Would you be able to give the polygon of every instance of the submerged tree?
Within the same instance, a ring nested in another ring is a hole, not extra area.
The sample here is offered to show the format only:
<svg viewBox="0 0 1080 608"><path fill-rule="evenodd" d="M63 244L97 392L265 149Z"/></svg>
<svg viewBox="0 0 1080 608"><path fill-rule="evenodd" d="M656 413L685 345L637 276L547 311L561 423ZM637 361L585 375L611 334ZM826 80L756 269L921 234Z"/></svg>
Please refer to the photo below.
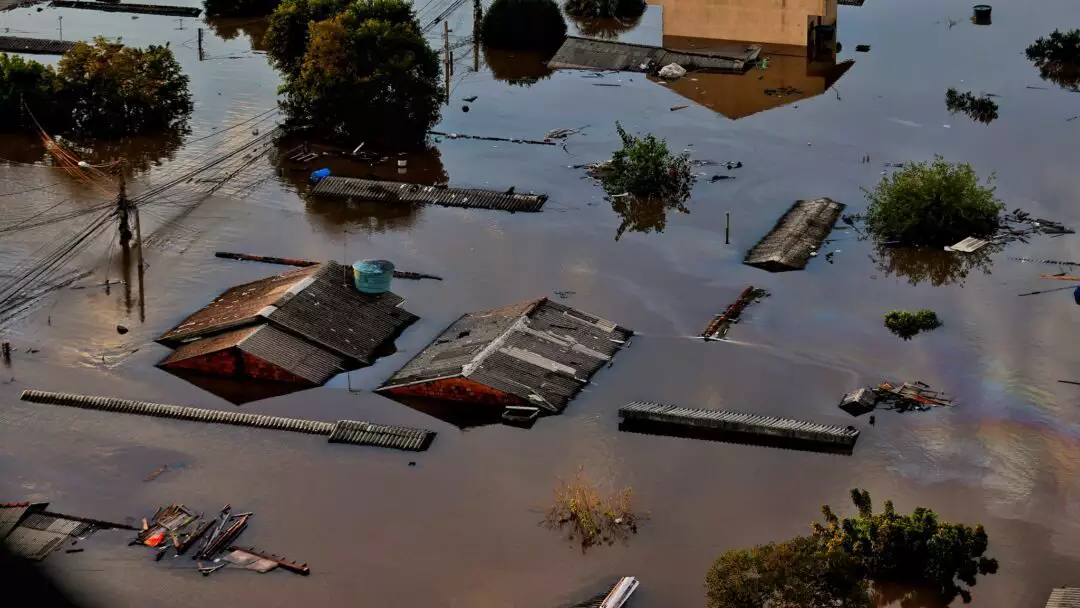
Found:
<svg viewBox="0 0 1080 608"><path fill-rule="evenodd" d="M919 162L907 164L903 169L883 178L873 191L863 189L870 203L866 215L866 224L871 233L881 241L895 241L908 245L949 245L969 236L982 237L991 235L997 230L1004 205L995 197L995 189L992 184L993 176L981 185L971 165L964 163L949 163L937 155L932 163Z"/></svg>
<svg viewBox="0 0 1080 608"><path fill-rule="evenodd" d="M323 21L339 14L350 4L351 0L283 0L271 16L266 36L266 43L271 64L288 78L298 74L308 47L310 27L313 22Z"/></svg>
<svg viewBox="0 0 1080 608"><path fill-rule="evenodd" d="M282 104L290 127L306 129L333 140L399 147L417 147L425 141L427 131L438 121L442 96L438 83L438 57L423 38L410 4L402 0L357 0L338 15L312 24L305 54L296 75L287 75L281 90L286 96Z"/></svg>
<svg viewBox="0 0 1080 608"><path fill-rule="evenodd" d="M614 152L610 164L602 179L605 191L612 195L627 193L634 196L684 200L689 196L689 192L696 179L688 153L672 154L664 141L650 134L641 139L624 130L620 123L616 122L617 132L622 143L622 148Z"/></svg>
<svg viewBox="0 0 1080 608"><path fill-rule="evenodd" d="M24 59L18 56L1 53L0 58L0 132L13 132L28 131L34 128L34 122L25 108L30 108L38 120L51 125L58 106L60 87L60 81L53 69L40 63Z"/></svg>
<svg viewBox="0 0 1080 608"><path fill-rule="evenodd" d="M554 502L548 510L544 522L549 528L566 530L569 541L579 542L583 551L600 544L613 544L618 540L625 540L637 532L638 524L645 516L634 510L632 488L628 487L606 496L602 495L596 484L586 477L581 468L572 481L561 480L555 490Z"/></svg>
<svg viewBox="0 0 1080 608"><path fill-rule="evenodd" d="M481 37L484 45L495 49L552 51L558 48L566 37L567 25L557 4L552 0L495 0L484 16L481 26Z"/></svg>
<svg viewBox="0 0 1080 608"><path fill-rule="evenodd" d="M566 13L575 17L606 19L613 18L638 18L646 11L646 0L566 0L564 6Z"/></svg>
<svg viewBox="0 0 1080 608"><path fill-rule="evenodd" d="M204 7L208 17L259 17L272 14L282 0L204 0Z"/></svg>
<svg viewBox="0 0 1080 608"><path fill-rule="evenodd" d="M1056 30L1047 37L1041 37L1034 43L1026 49L1026 56L1039 70L1041 78L1055 83L1062 87L1075 91L1080 91L1080 29L1063 32Z"/></svg>
<svg viewBox="0 0 1080 608"><path fill-rule="evenodd" d="M892 333L905 340L909 340L919 333L933 330L941 326L941 322L934 311L927 309L923 309L913 313L908 311L896 310L891 311L884 316L884 324Z"/></svg>
<svg viewBox="0 0 1080 608"><path fill-rule="evenodd" d="M987 124L998 118L998 104L988 96L976 97L970 92L960 93L954 88L948 88L946 95L946 107L951 113L962 112L973 120Z"/></svg>

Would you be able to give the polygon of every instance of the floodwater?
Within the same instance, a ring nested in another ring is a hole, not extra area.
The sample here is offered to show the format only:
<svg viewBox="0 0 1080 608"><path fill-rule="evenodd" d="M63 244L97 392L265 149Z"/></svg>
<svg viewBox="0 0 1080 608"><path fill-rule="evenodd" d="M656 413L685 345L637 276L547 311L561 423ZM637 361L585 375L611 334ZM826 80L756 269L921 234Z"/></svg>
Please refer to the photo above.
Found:
<svg viewBox="0 0 1080 608"><path fill-rule="evenodd" d="M998 195L1008 206L1078 226L1076 152L1080 139L1080 97L1042 81L1021 53L1028 43L1077 17L1072 0L1000 0L989 28L969 24L970 3L955 0L867 1L863 7L839 7L840 61L856 61L827 91L782 105L762 94L763 111L746 113L743 82L737 121L693 98L634 74L545 73L528 60L482 53L475 73L471 45L458 46L451 103L444 109L441 132L539 139L551 129L587 127L563 148L461 139L438 141L430 154L412 158L404 179L447 176L453 185L545 192L552 197L541 215L438 208L399 210L304 200L303 175L261 158L204 202L182 187L142 211L146 266L142 294L107 232L72 262L65 272L94 271L82 290L61 289L3 327L16 349L13 366L0 370L0 500L49 500L55 510L112 520L148 516L158 505L178 500L209 512L227 502L256 513L243 540L312 565L311 578L226 570L208 579L158 563L116 534L98 534L84 553L51 555L46 565L98 606L295 605L546 607L587 596L598 581L624 574L642 579L635 607L701 606L705 571L726 550L806 533L824 502L849 513L848 491L857 485L905 510L925 504L949 520L985 524L1001 572L978 582L973 605L1008 608L1043 605L1051 587L1080 583L1080 392L1059 380L1078 380L1077 308L1068 290L1023 298L1016 294L1050 287L1036 275L1056 267L1019 264L1009 257L1079 260L1075 235L1011 244L981 267L958 268L947 259L875 249L845 232L835 232L833 265L818 257L802 273L770 274L740 264L744 254L795 199L827 196L862 211L861 187L872 187L887 164L941 155L998 175ZM280 267L215 259L216 249L313 259L388 258L404 269L440 275L447 280L394 283L420 320L397 341L397 354L317 389L246 404L242 410L324 420L347 418L428 428L440 433L431 449L421 455L330 445L320 438L20 404L19 390L34 388L230 409L236 406L152 366L168 352L151 340L229 286L281 271ZM574 292L565 302L634 329L639 335L560 416L543 419L530 431L500 425L460 428L369 392L461 313L555 293ZM277 78L259 51L257 24L208 27L204 61L197 60L195 20L44 8L0 13L0 27L20 36L54 37L61 15L65 39L122 35L124 44L170 43L190 77L196 108L186 140L133 142L141 160L130 188L142 192L270 129L274 94ZM852 457L617 432L616 409L636 399L774 414L859 427L864 432ZM706 167L686 206L657 220L655 209L617 211L573 165L605 159L616 146L615 120L631 131L651 131L699 159L743 162L731 180L708 183L717 167ZM628 543L582 552L539 523L557 480L581 468L610 487L632 486L638 506L652 516ZM31 138L0 139L0 200L5 225L93 208L103 199L41 161L44 150ZM923 381L956 397L955 409L852 419L836 407L842 392L884 379ZM0 236L0 271L11 276L90 221L85 214L73 221ZM690 338L750 284L771 291L720 344ZM889 334L880 318L892 308L934 308L946 325L905 343ZM987 126L947 112L943 96L949 87L997 94L1000 118ZM651 8L630 38L659 44L659 15ZM449 18L455 40L468 35L472 11L466 6ZM89 158L102 163L123 149L90 145ZM335 172L365 175L372 167L335 165ZM142 480L162 464L179 464L150 483ZM131 288L93 286L127 276ZM724 244L724 216L731 212L731 244ZM422 10L424 24L448 4ZM461 112L462 98L474 95L470 113Z"/></svg>

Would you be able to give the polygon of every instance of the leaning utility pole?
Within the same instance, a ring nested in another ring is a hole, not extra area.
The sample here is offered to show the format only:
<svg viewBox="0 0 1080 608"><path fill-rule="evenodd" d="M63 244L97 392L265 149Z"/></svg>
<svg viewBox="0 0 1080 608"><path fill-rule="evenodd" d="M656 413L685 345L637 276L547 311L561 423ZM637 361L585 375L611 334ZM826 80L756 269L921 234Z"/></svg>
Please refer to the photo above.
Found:
<svg viewBox="0 0 1080 608"><path fill-rule="evenodd" d="M129 213L132 206L127 197L124 171L122 163L119 168L119 190L117 200L117 209L119 221L119 225L120 241L122 246L127 247L131 239L132 235L131 229L129 223Z"/></svg>
<svg viewBox="0 0 1080 608"><path fill-rule="evenodd" d="M446 104L450 105L450 88L451 66L450 52L449 33L449 28L448 21L444 21L444 68L445 84Z"/></svg>

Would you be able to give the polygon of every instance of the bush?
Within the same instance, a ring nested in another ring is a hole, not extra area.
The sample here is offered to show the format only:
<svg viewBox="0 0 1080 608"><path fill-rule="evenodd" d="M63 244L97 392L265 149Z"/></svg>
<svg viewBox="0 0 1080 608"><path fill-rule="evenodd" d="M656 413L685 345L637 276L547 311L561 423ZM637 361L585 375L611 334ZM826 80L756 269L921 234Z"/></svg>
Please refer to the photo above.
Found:
<svg viewBox="0 0 1080 608"><path fill-rule="evenodd" d="M1042 78L1056 83L1060 86L1073 90L1080 90L1080 30L1072 30L1065 33L1056 30L1047 37L1041 37L1034 43L1026 49L1026 56L1039 70Z"/></svg>
<svg viewBox="0 0 1080 608"><path fill-rule="evenodd" d="M873 192L863 189L870 203L866 216L867 227L877 239L912 245L951 245L969 236L984 237L991 235L998 229L1000 214L1005 206L996 199L992 176L981 186L971 165L964 163L952 164L937 156L932 163L910 163L903 169L883 178Z"/></svg>
<svg viewBox="0 0 1080 608"><path fill-rule="evenodd" d="M998 105L989 96L975 97L972 93L968 92L961 94L954 88L949 88L946 94L946 107L951 113L962 112L974 120L987 124L998 118Z"/></svg>
<svg viewBox="0 0 1080 608"><path fill-rule="evenodd" d="M641 516L633 513L633 490L629 487L603 498L595 485L586 477L580 468L571 483L561 479L555 491L555 503L550 507L544 523L552 528L568 529L569 540L580 542L583 551L595 545L603 543L612 544L617 540L624 539L635 533Z"/></svg>
<svg viewBox="0 0 1080 608"><path fill-rule="evenodd" d="M914 313L906 311L894 310L884 315L884 324L891 332L905 340L909 340L920 332L934 330L942 325L935 312L927 309L923 309Z"/></svg>
<svg viewBox="0 0 1080 608"><path fill-rule="evenodd" d="M638 18L646 11L646 2L642 0L566 0L564 7L566 13L575 17L604 19L613 18Z"/></svg>
<svg viewBox="0 0 1080 608"><path fill-rule="evenodd" d="M322 21L338 15L348 7L351 0L285 0L278 5L269 20L269 25L266 35L266 43L271 64L288 78L298 74L308 47L310 27L312 23Z"/></svg>
<svg viewBox="0 0 1080 608"><path fill-rule="evenodd" d="M357 0L338 15L311 25L309 42L298 72L287 77L282 89L286 97L282 103L289 127L306 129L332 140L353 145L362 142L375 146L416 147L423 144L428 130L439 120L441 97L438 57L423 38L411 5L403 0Z"/></svg>
<svg viewBox="0 0 1080 608"><path fill-rule="evenodd" d="M650 134L641 139L628 133L616 122L617 131L623 145L621 149L614 152L609 166L602 178L604 189L611 195L629 194L640 197L654 197L667 200L686 200L695 179L688 153L675 155L670 152L665 142Z"/></svg>
<svg viewBox="0 0 1080 608"><path fill-rule="evenodd" d="M207 17L260 17L272 14L282 0L204 0L204 6Z"/></svg>
<svg viewBox="0 0 1080 608"><path fill-rule="evenodd" d="M567 25L557 4L552 0L495 0L484 16L481 26L482 43L494 49L551 51L559 47L566 38Z"/></svg>

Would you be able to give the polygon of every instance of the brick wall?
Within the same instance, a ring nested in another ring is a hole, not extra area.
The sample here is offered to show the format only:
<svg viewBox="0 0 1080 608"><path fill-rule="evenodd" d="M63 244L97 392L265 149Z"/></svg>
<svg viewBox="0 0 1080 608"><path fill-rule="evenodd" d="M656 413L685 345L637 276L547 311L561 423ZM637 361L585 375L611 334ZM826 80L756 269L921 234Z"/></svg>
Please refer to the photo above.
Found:
<svg viewBox="0 0 1080 608"><path fill-rule="evenodd" d="M235 376L237 372L237 363L238 353L233 349L226 349L196 357L168 363L162 367L169 369L178 369L193 370L210 375L229 377Z"/></svg>
<svg viewBox="0 0 1080 608"><path fill-rule="evenodd" d="M312 383L286 370L251 355L247 353L243 353L242 368L242 374L248 377L256 379L291 383L306 384L310 385Z"/></svg>
<svg viewBox="0 0 1080 608"><path fill-rule="evenodd" d="M524 399L486 386L468 379L460 378L451 378L432 382L388 389L391 394L407 396L414 396L487 405L530 405Z"/></svg>

